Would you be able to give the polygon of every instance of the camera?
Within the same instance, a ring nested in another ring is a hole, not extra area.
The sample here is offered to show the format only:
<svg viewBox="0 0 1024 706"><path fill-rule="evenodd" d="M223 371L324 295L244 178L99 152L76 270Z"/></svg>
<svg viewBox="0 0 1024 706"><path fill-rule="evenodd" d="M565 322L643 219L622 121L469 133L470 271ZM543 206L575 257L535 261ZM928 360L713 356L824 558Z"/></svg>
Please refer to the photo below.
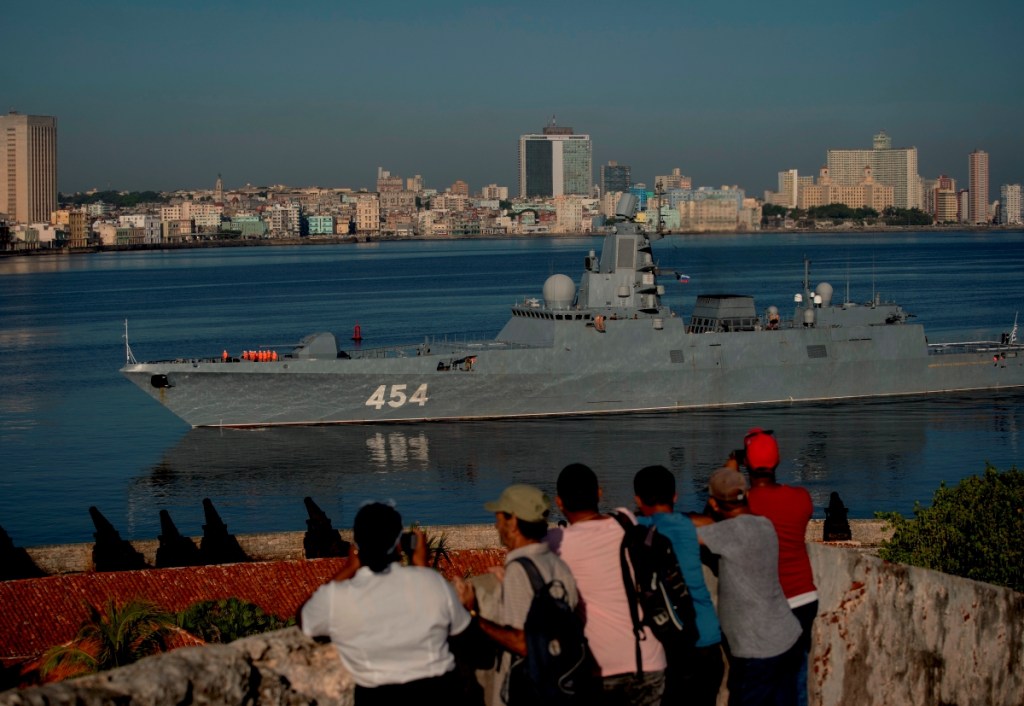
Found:
<svg viewBox="0 0 1024 706"><path fill-rule="evenodd" d="M403 531L400 537L400 547L404 553L410 556L414 553L417 545L417 535L412 531Z"/></svg>
<svg viewBox="0 0 1024 706"><path fill-rule="evenodd" d="M745 449L736 449L730 453L730 458L734 459L737 463L741 465L745 465L746 461L746 454Z"/></svg>

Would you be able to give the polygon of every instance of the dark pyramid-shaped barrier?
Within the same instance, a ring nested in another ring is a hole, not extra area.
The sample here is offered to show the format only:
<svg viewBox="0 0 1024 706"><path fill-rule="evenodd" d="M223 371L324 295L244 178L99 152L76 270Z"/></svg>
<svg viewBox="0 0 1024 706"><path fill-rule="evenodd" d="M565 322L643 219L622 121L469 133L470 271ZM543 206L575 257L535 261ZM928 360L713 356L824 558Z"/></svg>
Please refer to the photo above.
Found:
<svg viewBox="0 0 1024 706"><path fill-rule="evenodd" d="M203 538L200 545L200 556L203 564L221 564L251 561L241 547L234 535L228 533L227 526L221 519L209 498L205 498L203 503L206 522L203 526Z"/></svg>
<svg viewBox="0 0 1024 706"><path fill-rule="evenodd" d="M46 575L35 563L24 548L16 547L4 528L0 526L0 580L8 580L30 578L38 578Z"/></svg>
<svg viewBox="0 0 1024 706"><path fill-rule="evenodd" d="M838 492L832 491L829 504L825 509L825 520L823 524L823 541L847 541L852 539L852 533L848 518L848 509L843 505Z"/></svg>
<svg viewBox="0 0 1024 706"><path fill-rule="evenodd" d="M100 512L95 506L90 506L89 511L97 531L94 534L95 541L92 554L95 571L119 571L149 568L142 554L136 550L128 541L122 539L119 533L114 527Z"/></svg>
<svg viewBox="0 0 1024 706"><path fill-rule="evenodd" d="M159 544L156 554L156 564L157 568L174 567L197 566L203 564L199 549L191 538L181 535L166 510L160 510L161 532L158 538Z"/></svg>
<svg viewBox="0 0 1024 706"><path fill-rule="evenodd" d="M308 495L304 500L309 518L306 520L307 530L302 541L306 559L347 556L349 551L349 543L342 538L340 532L333 528L331 519L324 512Z"/></svg>

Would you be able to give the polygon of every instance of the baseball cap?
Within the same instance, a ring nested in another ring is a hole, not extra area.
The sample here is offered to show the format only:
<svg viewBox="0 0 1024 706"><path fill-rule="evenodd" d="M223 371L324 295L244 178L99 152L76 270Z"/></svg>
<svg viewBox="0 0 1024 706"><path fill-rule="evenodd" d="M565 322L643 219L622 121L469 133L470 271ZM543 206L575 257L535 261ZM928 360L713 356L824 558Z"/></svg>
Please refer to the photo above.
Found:
<svg viewBox="0 0 1024 706"><path fill-rule="evenodd" d="M716 470L709 479L708 487L710 495L719 501L730 502L740 501L746 498L747 484L745 476L740 472L728 467L723 467Z"/></svg>
<svg viewBox="0 0 1024 706"><path fill-rule="evenodd" d="M498 499L484 504L485 509L491 512L503 512L513 515L526 522L537 522L546 521L550 513L551 505L549 497L536 487L524 484L516 484L506 487Z"/></svg>
<svg viewBox="0 0 1024 706"><path fill-rule="evenodd" d="M780 458L778 446L771 430L764 430L760 428L751 428L744 438L744 443L747 467L752 470L763 469L773 470L778 466Z"/></svg>

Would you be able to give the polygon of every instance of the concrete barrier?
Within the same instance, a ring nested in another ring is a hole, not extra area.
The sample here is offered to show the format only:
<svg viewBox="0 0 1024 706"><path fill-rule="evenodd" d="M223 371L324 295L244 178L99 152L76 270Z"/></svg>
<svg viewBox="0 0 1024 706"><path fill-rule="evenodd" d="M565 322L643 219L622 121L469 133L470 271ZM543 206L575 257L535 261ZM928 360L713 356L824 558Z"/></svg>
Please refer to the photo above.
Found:
<svg viewBox="0 0 1024 706"><path fill-rule="evenodd" d="M811 704L826 706L866 705L917 706L924 704L1021 706L1024 702L1024 594L919 568L887 563L870 554L832 546L809 546L819 594L820 611L814 629L809 686ZM122 669L56 684L0 694L0 706L176 706L195 702L218 706L316 703L320 706L347 706L352 703L352 683L331 646L314 643L293 628L221 645L185 649L149 658Z"/></svg>

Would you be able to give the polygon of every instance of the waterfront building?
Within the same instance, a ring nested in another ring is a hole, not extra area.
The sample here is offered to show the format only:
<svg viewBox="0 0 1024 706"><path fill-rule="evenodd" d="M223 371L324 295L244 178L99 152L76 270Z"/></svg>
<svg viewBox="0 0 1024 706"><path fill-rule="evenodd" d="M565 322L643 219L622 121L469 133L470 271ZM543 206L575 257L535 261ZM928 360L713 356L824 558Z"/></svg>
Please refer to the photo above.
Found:
<svg viewBox="0 0 1024 706"><path fill-rule="evenodd" d="M886 208L895 204L894 187L879 183L874 179L872 167L866 164L862 169L862 178L857 184L851 185L836 183L831 174L828 166L824 166L820 169L818 183L806 185L799 189L798 208L806 209L833 204L844 204L852 208L869 207L880 213Z"/></svg>
<svg viewBox="0 0 1024 706"><path fill-rule="evenodd" d="M6 213L14 222L27 223L36 223L48 220L52 211L57 210L57 129L55 117L26 115L12 112L0 117L0 179L0 213Z"/></svg>
<svg viewBox="0 0 1024 706"><path fill-rule="evenodd" d="M416 176L406 179L406 189L415 193L423 192L423 179L421 175L414 175Z"/></svg>
<svg viewBox="0 0 1024 706"><path fill-rule="evenodd" d="M274 203L265 213L265 218L268 222L269 234L274 237L283 237L296 238L301 235L301 207L295 203Z"/></svg>
<svg viewBox="0 0 1024 706"><path fill-rule="evenodd" d="M790 169L778 172L777 177L777 192L765 192L765 201L771 204L784 207L790 209L796 208L798 201L798 169Z"/></svg>
<svg viewBox="0 0 1024 706"><path fill-rule="evenodd" d="M968 220L969 204L970 192L966 189L962 189L957 192L958 222L967 224Z"/></svg>
<svg viewBox="0 0 1024 706"><path fill-rule="evenodd" d="M455 195L470 196L470 191L468 183L462 180L456 180L450 188L450 192Z"/></svg>
<svg viewBox="0 0 1024 706"><path fill-rule="evenodd" d="M165 220L161 219L161 238L163 242L174 243L178 243L187 241L191 239L194 232L194 222L190 219L185 219Z"/></svg>
<svg viewBox="0 0 1024 706"><path fill-rule="evenodd" d="M408 189L383 191L379 193L379 203L381 212L387 214L400 211L413 211L416 207L416 193Z"/></svg>
<svg viewBox="0 0 1024 706"><path fill-rule="evenodd" d="M159 244L161 237L161 229L159 217L149 214L129 214L119 216L118 221L121 226L136 228L140 230L142 234L141 242L148 244Z"/></svg>
<svg viewBox="0 0 1024 706"><path fill-rule="evenodd" d="M77 209L69 212L68 221L68 243L70 248L77 248L86 247L89 243L89 218L87 213L82 209Z"/></svg>
<svg viewBox="0 0 1024 706"><path fill-rule="evenodd" d="M224 199L224 190L222 176L218 172L218 176L215 184L213 196L215 202L219 203L223 203Z"/></svg>
<svg viewBox="0 0 1024 706"><path fill-rule="evenodd" d="M403 179L399 176L392 176L390 172L382 168L378 167L378 171L376 187L378 193L393 191L401 191L403 187Z"/></svg>
<svg viewBox="0 0 1024 706"><path fill-rule="evenodd" d="M953 223L958 222L958 214L956 190L956 183L954 179L946 175L940 175L937 179L924 181L923 194L923 210L931 215L936 223Z"/></svg>
<svg viewBox="0 0 1024 706"><path fill-rule="evenodd" d="M519 149L519 198L552 197L562 195L590 196L592 188L592 147L589 135L575 135L571 127L557 126L553 117L551 123L543 129L542 134L529 134L520 136Z"/></svg>
<svg viewBox="0 0 1024 706"><path fill-rule="evenodd" d="M559 233L580 233L585 232L583 214L583 199L578 196L561 195L554 198L556 215L555 231Z"/></svg>
<svg viewBox="0 0 1024 706"><path fill-rule="evenodd" d="M1000 223L1008 225L1019 225L1023 223L1022 216L1022 188L1020 184L1005 184L1000 187Z"/></svg>
<svg viewBox="0 0 1024 706"><path fill-rule="evenodd" d="M664 199L668 206L677 211L679 215L679 229L696 232L733 232L753 222L753 214L743 212L749 208L744 190L734 187L725 187L719 188L701 187L696 190L671 190L665 193ZM758 216L757 223L761 220Z"/></svg>
<svg viewBox="0 0 1024 706"><path fill-rule="evenodd" d="M356 231L362 234L377 234L380 230L380 204L376 194L361 193L356 196L356 211L355 215Z"/></svg>
<svg viewBox="0 0 1024 706"><path fill-rule="evenodd" d="M509 197L508 187L500 186L496 184L491 184L484 187L482 191L482 197L488 200L507 201Z"/></svg>
<svg viewBox="0 0 1024 706"><path fill-rule="evenodd" d="M615 216L615 210L619 199L623 192L617 191L603 193L599 205L599 209L601 214L606 217L611 217Z"/></svg>
<svg viewBox="0 0 1024 706"><path fill-rule="evenodd" d="M689 176L682 175L680 168L673 168L671 174L655 176L655 184L660 186L662 190L667 191L673 189L680 189L687 190L692 188L692 180Z"/></svg>
<svg viewBox="0 0 1024 706"><path fill-rule="evenodd" d="M918 172L918 157L917 148L893 148L891 138L883 131L874 136L872 149L831 149L827 151L827 162L832 182L844 186L855 186L863 180L864 168L870 165L875 182L892 187L894 191L894 205L899 208L921 208L922 202L920 190L921 184Z"/></svg>
<svg viewBox="0 0 1024 706"><path fill-rule="evenodd" d="M620 165L615 161L609 161L607 165L602 165L600 171L600 183L602 195L613 192L624 192L628 191L632 184L631 179L631 167L627 165Z"/></svg>
<svg viewBox="0 0 1024 706"><path fill-rule="evenodd" d="M334 217L330 215L316 215L308 217L308 231L309 235L333 235L335 232L335 226Z"/></svg>
<svg viewBox="0 0 1024 706"><path fill-rule="evenodd" d="M628 193L629 193L637 197L637 204L638 211L642 211L646 210L648 200L651 195L647 188L645 183L636 183L628 189Z"/></svg>
<svg viewBox="0 0 1024 706"><path fill-rule="evenodd" d="M988 155L984 150L977 149L969 154L969 181L968 218L967 222L971 224L989 223L989 162Z"/></svg>
<svg viewBox="0 0 1024 706"><path fill-rule="evenodd" d="M237 214L231 218L228 228L234 231L238 231L242 238L263 238L267 233L267 228L266 224L262 219L255 215L247 215Z"/></svg>

